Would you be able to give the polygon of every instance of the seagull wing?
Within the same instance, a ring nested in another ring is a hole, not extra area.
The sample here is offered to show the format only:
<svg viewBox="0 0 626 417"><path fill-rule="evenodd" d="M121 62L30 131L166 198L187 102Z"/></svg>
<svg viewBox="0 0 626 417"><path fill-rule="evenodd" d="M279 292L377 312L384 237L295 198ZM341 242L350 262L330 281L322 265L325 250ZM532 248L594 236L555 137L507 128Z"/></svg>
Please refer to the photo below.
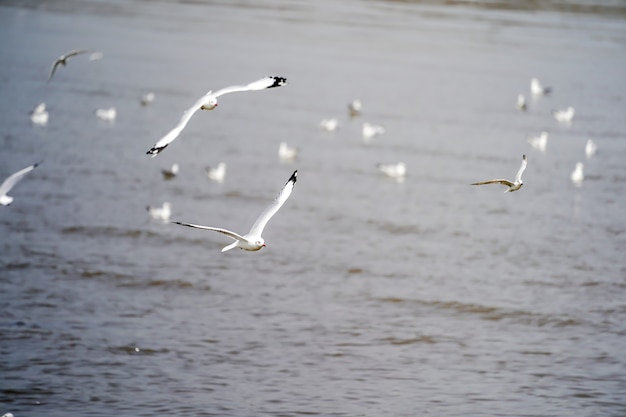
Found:
<svg viewBox="0 0 626 417"><path fill-rule="evenodd" d="M249 231L248 235L261 236L262 232L266 225L272 217L276 213L289 197L293 190L297 177L297 171L296 169L288 181L274 200L261 214L257 219Z"/></svg>
<svg viewBox="0 0 626 417"><path fill-rule="evenodd" d="M51 68L51 71L49 75L48 81L50 81L54 74L56 70L56 68L63 62L60 60L56 60L53 64Z"/></svg>
<svg viewBox="0 0 626 417"><path fill-rule="evenodd" d="M515 178L515 182L517 183L521 182L521 178L524 171L526 169L527 163L526 155L523 155L522 160L522 162L519 170Z"/></svg>
<svg viewBox="0 0 626 417"><path fill-rule="evenodd" d="M194 228L198 228L198 229L215 231L226 235L236 240L241 241L247 241L244 237L234 232L225 229L205 226L180 222L171 222L173 223Z"/></svg>
<svg viewBox="0 0 626 417"><path fill-rule="evenodd" d="M470 184L471 185L476 185L495 184L502 184L510 187L514 184L513 183L505 179L495 179L487 181L474 183Z"/></svg>
<svg viewBox="0 0 626 417"><path fill-rule="evenodd" d="M36 163L25 168L9 176L0 186L0 196L6 195L24 176L37 167L40 163Z"/></svg>
<svg viewBox="0 0 626 417"><path fill-rule="evenodd" d="M245 85L225 87L215 92L213 95L216 98L222 95L235 92L260 90L270 88L282 86L286 83L286 78L283 77L269 76Z"/></svg>
<svg viewBox="0 0 626 417"><path fill-rule="evenodd" d="M63 55L63 58L67 59L67 58L80 54L86 53L89 51L87 50L73 50Z"/></svg>

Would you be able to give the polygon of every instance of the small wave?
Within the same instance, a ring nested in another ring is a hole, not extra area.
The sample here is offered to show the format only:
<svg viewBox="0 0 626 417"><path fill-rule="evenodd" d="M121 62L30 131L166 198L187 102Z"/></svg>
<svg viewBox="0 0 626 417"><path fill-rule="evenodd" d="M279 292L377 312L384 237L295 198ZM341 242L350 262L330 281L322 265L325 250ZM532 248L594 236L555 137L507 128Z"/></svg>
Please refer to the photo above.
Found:
<svg viewBox="0 0 626 417"><path fill-rule="evenodd" d="M418 337L405 339L393 337L389 337L381 339L382 342L388 343L392 345L400 345L419 344L424 343L429 344L433 344L437 343L436 339L430 336L425 335Z"/></svg>

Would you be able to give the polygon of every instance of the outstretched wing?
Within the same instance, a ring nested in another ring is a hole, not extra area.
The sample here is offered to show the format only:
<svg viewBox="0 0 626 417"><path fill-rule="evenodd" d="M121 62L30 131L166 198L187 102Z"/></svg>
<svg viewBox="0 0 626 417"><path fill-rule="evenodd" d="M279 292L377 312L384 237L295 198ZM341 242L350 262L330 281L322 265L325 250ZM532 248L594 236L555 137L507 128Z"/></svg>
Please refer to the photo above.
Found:
<svg viewBox="0 0 626 417"><path fill-rule="evenodd" d="M514 184L513 183L505 179L493 179L495 180L491 180L482 182L473 183L469 185L477 185L496 184L502 184L510 187Z"/></svg>
<svg viewBox="0 0 626 417"><path fill-rule="evenodd" d="M517 183L521 182L521 178L524 171L526 169L527 163L526 155L523 155L522 160L522 162L519 170L515 178L515 182Z"/></svg>
<svg viewBox="0 0 626 417"><path fill-rule="evenodd" d="M225 87L217 91L213 94L215 98L228 93L246 91L253 91L282 86L282 85L286 84L286 78L282 77L273 76L269 76L245 85Z"/></svg>
<svg viewBox="0 0 626 417"><path fill-rule="evenodd" d="M236 240L241 241L246 241L246 239L240 235L234 232L225 229L205 226L180 222L171 222L177 224L184 226L205 230L209 230L218 232L226 235Z"/></svg>
<svg viewBox="0 0 626 417"><path fill-rule="evenodd" d="M289 197L293 190L297 177L297 170L293 172L293 173L283 188L274 200L261 214L257 219L251 228L248 234L255 236L261 236L264 228L271 218L276 213Z"/></svg>
<svg viewBox="0 0 626 417"><path fill-rule="evenodd" d="M80 54L86 53L89 51L87 50L73 50L65 54L64 55L63 57L67 59L67 58Z"/></svg>
<svg viewBox="0 0 626 417"><path fill-rule="evenodd" d="M0 186L0 196L6 195L24 176L37 167L40 163L36 163L25 168L9 176Z"/></svg>
<svg viewBox="0 0 626 417"><path fill-rule="evenodd" d="M51 68L51 71L49 75L48 81L50 81L54 74L56 70L56 68L63 62L60 60L56 60L53 64Z"/></svg>

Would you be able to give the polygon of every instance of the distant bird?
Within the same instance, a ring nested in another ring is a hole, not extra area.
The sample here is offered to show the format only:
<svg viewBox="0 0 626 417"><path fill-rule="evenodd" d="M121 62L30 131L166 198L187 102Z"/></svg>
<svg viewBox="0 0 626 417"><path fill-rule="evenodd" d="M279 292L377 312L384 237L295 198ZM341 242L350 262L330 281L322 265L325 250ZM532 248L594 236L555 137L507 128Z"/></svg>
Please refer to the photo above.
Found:
<svg viewBox="0 0 626 417"><path fill-rule="evenodd" d="M556 120L562 123L567 123L571 122L575 114L575 110L574 108L570 106L565 110L556 110L552 112L552 113Z"/></svg>
<svg viewBox="0 0 626 417"><path fill-rule="evenodd" d="M104 121L111 122L115 120L116 118L116 109L113 107L109 108L103 108L95 110L95 114L99 119Z"/></svg>
<svg viewBox="0 0 626 417"><path fill-rule="evenodd" d="M0 204L7 206L11 204L14 199L13 197L6 195L24 176L37 167L40 163L35 163L9 176L0 186Z"/></svg>
<svg viewBox="0 0 626 417"><path fill-rule="evenodd" d="M46 110L46 104L42 102L42 103L38 104L30 114L30 118L32 123L43 126L47 124L49 118L49 114Z"/></svg>
<svg viewBox="0 0 626 417"><path fill-rule="evenodd" d="M471 185L481 185L498 183L506 186L509 188L504 192L512 192L518 190L522 187L523 183L522 178L521 178L524 171L526 169L527 163L526 155L523 155L521 165L519 170L513 182L505 179L496 179L483 182L472 183Z"/></svg>
<svg viewBox="0 0 626 417"><path fill-rule="evenodd" d="M353 101L348 104L348 108L349 116L351 117L355 117L360 115L362 111L363 106L361 101L358 99L354 99Z"/></svg>
<svg viewBox="0 0 626 417"><path fill-rule="evenodd" d="M385 129L383 126L379 125L374 125L367 122L363 124L362 129L362 135L364 139L370 139L378 135L384 134L385 133Z"/></svg>
<svg viewBox="0 0 626 417"><path fill-rule="evenodd" d="M179 171L179 164L175 163L168 169L162 169L161 172L164 178L164 179L168 180L172 179L177 176L177 175Z"/></svg>
<svg viewBox="0 0 626 417"><path fill-rule="evenodd" d="M207 167L206 169L206 173L209 178L210 179L217 182L221 183L224 181L226 170L227 165L223 162L219 162L217 166L215 167Z"/></svg>
<svg viewBox="0 0 626 417"><path fill-rule="evenodd" d="M51 80L56 70L59 65L66 66L67 64L67 59L73 56L74 56L88 52L88 50L73 50L61 56L53 63L51 70L48 80L48 82Z"/></svg>
<svg viewBox="0 0 626 417"><path fill-rule="evenodd" d="M147 210L152 218L156 220L167 221L170 219L171 213L171 204L168 202L164 202L162 207L155 207L147 206Z"/></svg>
<svg viewBox="0 0 626 417"><path fill-rule="evenodd" d="M546 131L542 131L540 135L538 136L532 136L528 138L528 141L531 146L532 147L541 151L545 151L547 146L548 134Z"/></svg>
<svg viewBox="0 0 626 417"><path fill-rule="evenodd" d="M516 106L518 110L523 111L527 110L527 105L526 100L523 94L519 94L517 98Z"/></svg>
<svg viewBox="0 0 626 417"><path fill-rule="evenodd" d="M330 131L334 131L338 128L339 124L338 120L336 118L332 118L330 119L323 119L320 123L320 125L323 130Z"/></svg>
<svg viewBox="0 0 626 417"><path fill-rule="evenodd" d="M278 155L279 155L279 159L283 161L292 161L296 159L297 159L299 151L298 149L294 147L290 147L286 142L281 142L279 146Z"/></svg>
<svg viewBox="0 0 626 417"><path fill-rule="evenodd" d="M207 230L215 231L227 235L236 241L224 247L221 252L227 251L236 247L249 251L256 251L266 246L261 234L269 221L277 212L289 197L293 190L297 177L297 169L293 173L274 201L262 212L246 235L242 236L234 232L221 228L211 227L179 222L174 223L185 226Z"/></svg>
<svg viewBox="0 0 626 417"><path fill-rule="evenodd" d="M188 109L184 112L177 126L169 132L149 149L147 153L153 157L161 152L172 142L176 139L187 124L195 112L199 110L212 110L218 105L217 98L222 95L235 92L260 90L282 86L286 84L286 78L273 76L266 77L243 86L233 86L224 88L219 90L214 93L210 91L199 99Z"/></svg>
<svg viewBox="0 0 626 417"><path fill-rule="evenodd" d="M544 95L548 95L552 92L552 88L550 87L543 87L537 78L532 78L531 81L531 91L534 96Z"/></svg>
<svg viewBox="0 0 626 417"><path fill-rule="evenodd" d="M571 173L570 178L574 185L578 187L582 186L582 184L584 180L584 174L583 172L584 168L584 164L580 162L577 162L574 171Z"/></svg>
<svg viewBox="0 0 626 417"><path fill-rule="evenodd" d="M142 106L147 106L153 103L153 102L155 98L155 93L153 92L149 92L144 94L140 97L140 102Z"/></svg>
<svg viewBox="0 0 626 417"><path fill-rule="evenodd" d="M597 150L597 146L595 142L593 140L589 139L586 144L585 148L585 152L587 159L591 158L595 154Z"/></svg>
<svg viewBox="0 0 626 417"><path fill-rule="evenodd" d="M396 162L398 163L382 164L376 164L379 171L388 176L395 179L401 179L405 177L406 173L406 164L403 162Z"/></svg>

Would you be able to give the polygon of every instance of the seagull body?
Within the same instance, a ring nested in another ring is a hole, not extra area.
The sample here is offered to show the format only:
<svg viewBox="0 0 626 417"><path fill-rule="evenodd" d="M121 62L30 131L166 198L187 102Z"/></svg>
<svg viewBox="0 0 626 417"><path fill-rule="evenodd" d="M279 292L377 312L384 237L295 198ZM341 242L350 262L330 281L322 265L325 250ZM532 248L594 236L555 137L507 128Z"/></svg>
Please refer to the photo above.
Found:
<svg viewBox="0 0 626 417"><path fill-rule="evenodd" d="M379 125L374 125L367 122L363 124L362 129L362 134L363 138L367 140L372 138L378 135L384 134L385 133L385 129L383 126Z"/></svg>
<svg viewBox="0 0 626 417"><path fill-rule="evenodd" d="M595 154L597 150L597 146L593 140L589 139L586 144L585 148L585 152L587 159L591 158Z"/></svg>
<svg viewBox="0 0 626 417"><path fill-rule="evenodd" d="M225 229L178 222L173 223L185 226L206 230L215 231L227 235L236 241L224 247L221 252L225 252L236 247L249 251L257 251L266 246L261 234L269 221L276 213L290 196L293 190L297 177L297 169L291 176L280 192L274 200L261 214L256 220L248 233L242 236L234 232Z"/></svg>
<svg viewBox="0 0 626 417"><path fill-rule="evenodd" d="M60 56L53 64L51 70L48 80L48 82L51 80L58 66L61 65L66 66L67 64L67 59L73 56L74 56L88 52L88 50L74 50Z"/></svg>
<svg viewBox="0 0 626 417"><path fill-rule="evenodd" d="M116 109L113 107L109 108L103 108L95 110L95 114L99 119L104 121L111 122L115 120L116 118Z"/></svg>
<svg viewBox="0 0 626 417"><path fill-rule="evenodd" d="M171 214L171 204L168 202L164 202L162 207L155 207L147 206L147 210L152 218L156 220L169 221Z"/></svg>
<svg viewBox="0 0 626 417"><path fill-rule="evenodd" d="M189 108L185 111L176 127L175 127L156 143L146 152L153 157L160 153L172 142L176 139L194 114L199 110L212 110L218 105L217 98L222 95L235 92L263 90L264 89L282 86L286 83L286 79L282 77L278 77L270 76L253 82L246 85L226 87L215 92L210 91L199 99Z"/></svg>
<svg viewBox="0 0 626 417"><path fill-rule="evenodd" d="M144 94L140 97L140 102L142 106L146 106L151 105L155 98L155 93L153 92L149 92Z"/></svg>
<svg viewBox="0 0 626 417"><path fill-rule="evenodd" d="M173 178L178 174L179 170L179 164L175 163L168 169L162 169L161 172L164 178L164 179L169 180Z"/></svg>
<svg viewBox="0 0 626 417"><path fill-rule="evenodd" d="M401 179L405 177L406 173L406 164L403 162L396 162L398 163L384 164L377 164L378 170L388 176L395 179Z"/></svg>
<svg viewBox="0 0 626 417"><path fill-rule="evenodd" d="M49 118L49 114L46 110L46 104L42 102L38 105L35 108L30 114L30 118L33 123L42 126L47 124Z"/></svg>
<svg viewBox="0 0 626 417"><path fill-rule="evenodd" d="M523 94L519 94L517 98L516 106L518 110L523 111L527 110L527 105L526 100Z"/></svg>
<svg viewBox="0 0 626 417"><path fill-rule="evenodd" d="M552 112L552 113L556 120L562 123L567 123L571 122L575 114L575 110L574 108L570 106L565 110L557 110Z"/></svg>
<svg viewBox="0 0 626 417"><path fill-rule="evenodd" d="M528 138L528 141L531 146L532 147L541 151L545 151L547 146L548 132L544 131L538 136L533 136Z"/></svg>
<svg viewBox="0 0 626 417"><path fill-rule="evenodd" d="M503 184L509 188L504 192L512 192L518 190L522 187L523 183L522 178L521 178L524 171L526 169L527 163L526 155L523 155L521 165L519 170L513 182L505 179L496 179L483 182L472 183L471 185L481 185L498 183L499 184Z"/></svg>
<svg viewBox="0 0 626 417"><path fill-rule="evenodd" d="M286 142L281 142L279 146L278 155L279 155L279 159L283 161L292 161L296 159L297 159L299 151L298 149L294 147L290 147Z"/></svg>
<svg viewBox="0 0 626 417"><path fill-rule="evenodd" d="M360 115L363 107L362 102L358 99L354 99L353 101L348 104L348 109L350 118L351 117L355 117Z"/></svg>
<svg viewBox="0 0 626 417"><path fill-rule="evenodd" d="M552 89L551 87L543 87L537 78L532 78L531 81L531 91L534 96L545 95L547 95L551 93Z"/></svg>
<svg viewBox="0 0 626 417"><path fill-rule="evenodd" d="M330 119L325 119L320 122L320 125L323 130L330 131L334 131L338 128L339 124L338 120L336 118L332 118Z"/></svg>
<svg viewBox="0 0 626 417"><path fill-rule="evenodd" d="M24 176L37 167L40 163L35 163L9 176L0 186L0 204L7 206L11 204L14 199L13 197L6 195Z"/></svg>
<svg viewBox="0 0 626 417"><path fill-rule="evenodd" d="M219 162L216 167L207 167L206 169L206 173L209 179L221 183L224 181L225 177L226 169L227 165L223 162Z"/></svg>
<svg viewBox="0 0 626 417"><path fill-rule="evenodd" d="M577 162L574 171L571 173L570 178L573 183L578 187L582 186L582 184L584 180L584 174L583 172L584 168L584 164L580 162Z"/></svg>

